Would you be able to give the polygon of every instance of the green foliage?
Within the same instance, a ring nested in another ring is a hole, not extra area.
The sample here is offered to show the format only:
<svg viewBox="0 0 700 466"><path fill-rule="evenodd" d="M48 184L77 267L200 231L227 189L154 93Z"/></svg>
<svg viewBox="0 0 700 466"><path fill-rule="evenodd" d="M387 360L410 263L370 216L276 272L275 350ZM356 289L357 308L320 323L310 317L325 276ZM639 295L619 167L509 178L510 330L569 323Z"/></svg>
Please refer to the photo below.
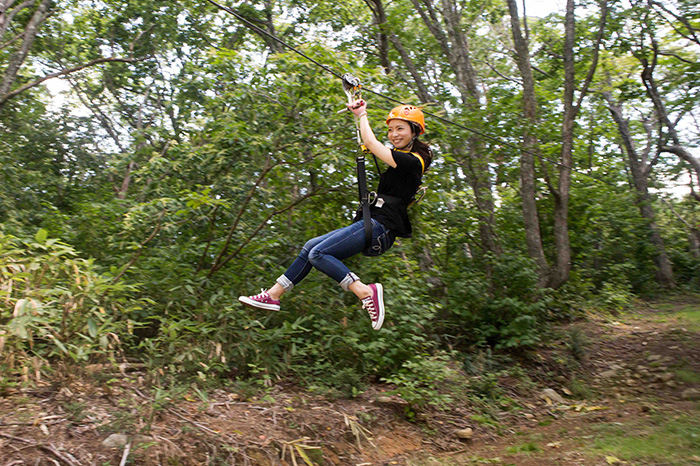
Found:
<svg viewBox="0 0 700 466"><path fill-rule="evenodd" d="M583 362L585 356L588 343L586 336L579 328L572 328L567 333L568 338L565 342L565 345L571 356L576 362Z"/></svg>
<svg viewBox="0 0 700 466"><path fill-rule="evenodd" d="M366 386L366 382L356 368L345 368L337 369L329 365L328 372L322 372L320 367L317 368L317 376L307 382L308 389L312 392L318 392L331 399L338 398L344 398L348 399L357 397L361 394Z"/></svg>
<svg viewBox="0 0 700 466"><path fill-rule="evenodd" d="M46 230L40 229L32 240L23 240L0 233L0 341L4 349L1 363L6 374L24 374L25 380L30 372L37 378L56 359L83 363L90 360L108 358L115 361L130 344L130 332L139 324L130 317L134 311L148 305L147 300L134 299L135 286L111 283L109 279L97 273L92 261L79 258L73 248L53 238L49 238Z"/></svg>
<svg viewBox="0 0 700 466"><path fill-rule="evenodd" d="M402 364L401 368L392 376L384 378L381 380L396 386L390 393L398 395L408 403L405 413L409 420L414 420L417 411L432 406L444 409L452 400L452 396L444 391L444 383L456 375L455 370L450 368L450 362L451 358L449 354L442 353L434 355L424 354L418 355Z"/></svg>
<svg viewBox="0 0 700 466"><path fill-rule="evenodd" d="M478 345L491 345L500 349L523 350L534 347L538 343L541 326L548 320L548 303L547 296L539 290L536 284L537 278L532 262L528 259L521 256L504 256L493 261L492 267L493 275L491 279L463 274L454 283L455 288L450 292L449 312L443 324L450 329L469 324L472 334L461 344ZM456 273L463 269L457 268Z"/></svg>
<svg viewBox="0 0 700 466"><path fill-rule="evenodd" d="M42 24L13 88L52 72L111 55L135 60L90 67L70 75L70 91L55 99L40 85L16 96L0 109L0 368L28 379L58 361L83 362L124 356L143 359L156 383L183 378L206 387L231 378L247 393L262 392L284 376L294 375L308 387L333 396L354 397L372 380L390 379L413 406L423 406L430 394L442 406L438 392L448 350L460 355L526 352L542 344L551 321L575 319L591 309L617 312L626 308L637 294L655 292L655 251L629 179L626 156L603 98L586 96L577 119L568 225L572 259L571 279L557 290L543 289L525 242L520 184L520 144L525 127L539 138L536 199L546 260L555 263L553 208L558 200L555 159L561 154L563 77L561 15L532 23L531 36L539 115L538 125L524 124L518 70L510 55L493 51L508 50L512 40L501 2L465 3L460 20L473 61L467 74L446 56L447 42L426 25L414 2L385 2L387 21L380 26L367 5L308 1L249 2L239 5L240 12L331 69L359 75L366 88L406 102L430 101L425 108L460 124L462 128L428 117L428 135L436 157L425 179L429 195L411 212L415 238L401 239L383 258L350 258L345 262L367 282L380 281L386 288L387 320L381 332L372 331L354 295L342 294L328 278L314 272L285 299L281 313L252 312L237 305L236 297L270 285L294 259L305 240L349 223L356 208L354 123L349 113L337 114L346 101L335 76L206 4L105 1L87 8L82 2L52 2L52 13ZM667 53L658 62L659 83L673 120L691 121L698 106L697 53L690 47L678 48L678 36L687 26L662 12L615 5L603 38L600 71L593 78L596 87L622 99L630 119L634 142L645 145L651 105L640 79L640 59L652 52L635 34L669 29L658 40ZM687 225L698 225L698 203L690 198L654 204L679 285L699 287L700 257L692 254ZM590 65L599 13L591 8L577 17L576 67L580 77ZM662 154L649 180L654 189L685 174L688 166ZM0 62L4 74L30 12L19 13L1 41ZM478 398L498 398L498 380L490 367L479 373L470 388ZM394 105L367 91L369 118L381 140L386 110ZM493 212L489 212L473 190L480 183L492 186ZM584 343L572 334L567 344L575 362L582 358ZM493 250L486 251L482 236L489 216ZM699 140L691 122L682 136L692 147ZM474 73L476 97L460 77ZM0 391L15 386L16 378L0 378ZM416 86L418 76L426 82L428 97ZM681 1L678 9L693 19L695 14ZM481 164L488 179L477 180Z"/></svg>
<svg viewBox="0 0 700 466"><path fill-rule="evenodd" d="M535 453L543 451L538 445L533 442L528 442L526 443L512 446L507 448L506 451L510 454L522 454L520 453L528 454Z"/></svg>

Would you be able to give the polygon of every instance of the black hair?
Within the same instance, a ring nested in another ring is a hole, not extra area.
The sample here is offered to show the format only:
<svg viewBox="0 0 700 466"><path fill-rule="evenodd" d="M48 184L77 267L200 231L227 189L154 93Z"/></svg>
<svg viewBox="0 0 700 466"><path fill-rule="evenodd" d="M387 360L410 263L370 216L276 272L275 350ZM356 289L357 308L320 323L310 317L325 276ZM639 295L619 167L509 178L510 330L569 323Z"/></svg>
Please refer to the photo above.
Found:
<svg viewBox="0 0 700 466"><path fill-rule="evenodd" d="M419 154L423 159L425 163L425 171L427 171L431 163L433 158L432 151L428 145L422 141L418 139L421 129L419 125L410 121L414 137L413 143L411 151Z"/></svg>

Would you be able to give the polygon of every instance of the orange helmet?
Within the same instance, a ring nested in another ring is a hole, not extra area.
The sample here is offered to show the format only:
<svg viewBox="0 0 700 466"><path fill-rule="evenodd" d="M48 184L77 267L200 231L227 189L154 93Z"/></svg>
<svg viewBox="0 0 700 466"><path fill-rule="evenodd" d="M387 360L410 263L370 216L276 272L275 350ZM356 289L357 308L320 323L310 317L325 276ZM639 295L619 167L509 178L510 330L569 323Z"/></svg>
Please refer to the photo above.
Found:
<svg viewBox="0 0 700 466"><path fill-rule="evenodd" d="M416 123L420 128L420 134L425 134L425 124L423 112L419 108L409 105L399 105L390 111L386 119L386 123L393 119L398 119Z"/></svg>

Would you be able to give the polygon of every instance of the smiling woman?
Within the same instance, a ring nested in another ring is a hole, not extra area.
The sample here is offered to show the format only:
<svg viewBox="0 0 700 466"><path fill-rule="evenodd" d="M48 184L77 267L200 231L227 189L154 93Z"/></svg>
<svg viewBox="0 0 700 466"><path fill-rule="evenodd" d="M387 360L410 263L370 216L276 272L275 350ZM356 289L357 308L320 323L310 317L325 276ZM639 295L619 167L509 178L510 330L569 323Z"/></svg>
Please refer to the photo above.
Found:
<svg viewBox="0 0 700 466"><path fill-rule="evenodd" d="M357 100L347 105L359 121L362 142L372 154L389 167L381 174L377 192L369 209L371 216L371 243L365 248L365 221L360 208L357 213L352 224L308 241L292 264L270 289L253 296L240 296L238 301L252 308L267 310L280 310L280 297L303 280L314 267L336 280L343 289L351 291L362 301L362 306L369 314L373 329L378 330L382 327L385 314L383 285L377 283L366 285L342 261L359 253L369 256L379 256L391 247L397 237L411 237L412 229L407 209L420 186L423 174L432 161L432 154L429 147L417 138L426 131L423 112L415 106L402 105L393 109L387 116L388 137L394 148L390 149L377 140L368 120L365 100Z"/></svg>

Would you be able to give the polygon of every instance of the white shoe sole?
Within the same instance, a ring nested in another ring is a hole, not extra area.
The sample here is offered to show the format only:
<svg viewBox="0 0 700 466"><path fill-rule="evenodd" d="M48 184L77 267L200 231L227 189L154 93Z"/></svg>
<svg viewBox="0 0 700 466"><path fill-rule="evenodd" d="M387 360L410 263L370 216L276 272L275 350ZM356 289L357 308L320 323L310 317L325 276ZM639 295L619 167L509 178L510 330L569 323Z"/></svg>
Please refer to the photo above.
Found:
<svg viewBox="0 0 700 466"><path fill-rule="evenodd" d="M280 310L280 305L261 303L244 296L237 298L241 303L249 307L259 309L278 311Z"/></svg>
<svg viewBox="0 0 700 466"><path fill-rule="evenodd" d="M377 322L372 322L372 326L374 330L378 330L382 327L385 316L385 310L383 298L383 286L377 283L376 285L378 301L379 305Z"/></svg>

